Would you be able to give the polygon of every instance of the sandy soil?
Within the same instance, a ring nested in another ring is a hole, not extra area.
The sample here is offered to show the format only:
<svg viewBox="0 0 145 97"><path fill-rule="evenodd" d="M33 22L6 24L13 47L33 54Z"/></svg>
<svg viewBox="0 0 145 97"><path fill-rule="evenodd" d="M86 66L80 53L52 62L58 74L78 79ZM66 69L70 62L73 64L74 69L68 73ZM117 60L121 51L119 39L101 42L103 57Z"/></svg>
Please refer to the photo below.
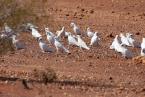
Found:
<svg viewBox="0 0 145 97"><path fill-rule="evenodd" d="M90 52L86 50L81 50L77 47L70 47L71 54L58 54L54 53L48 54L43 54L40 50L37 41L33 38L32 38L30 33L23 32L19 38L26 44L26 49L0 56L0 66L1 68L5 67L5 69L14 70L19 67L22 71L24 67L33 70L36 66L36 68L43 67L43 68L50 67L57 73L58 79L62 80L66 80L66 82L58 83L49 83L46 85L42 83L33 82L29 82L30 89L25 89L21 81L17 80L16 81L4 80L0 80L0 97L145 97L145 65L140 63L136 63L131 59L125 59L121 57L121 55L111 50L109 50L109 46L113 38L116 34L129 32L133 33L135 39L140 41L144 35L145 25L145 1L131 0L67 0L42 0L46 1L41 8L44 8L43 13L38 20L37 25L42 29L46 25L50 27L53 32L61 28L61 26L65 26L67 31L73 31L70 27L70 22L75 21L80 27L83 33L89 25L94 31L98 31L100 34L99 36L101 37L100 46L91 48ZM140 54L140 48L129 48L133 51L135 57ZM64 40L65 47L67 45L66 40ZM85 39L88 44L90 39ZM46 20L48 16L49 20ZM40 32L44 34L44 31Z"/></svg>

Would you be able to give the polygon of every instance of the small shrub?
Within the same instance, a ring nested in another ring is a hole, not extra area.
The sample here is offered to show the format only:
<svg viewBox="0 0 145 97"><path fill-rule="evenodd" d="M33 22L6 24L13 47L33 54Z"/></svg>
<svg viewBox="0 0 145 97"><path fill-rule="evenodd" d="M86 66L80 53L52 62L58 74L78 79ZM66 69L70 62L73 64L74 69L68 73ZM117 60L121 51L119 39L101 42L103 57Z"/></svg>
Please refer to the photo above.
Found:
<svg viewBox="0 0 145 97"><path fill-rule="evenodd" d="M14 47L12 43L12 40L9 38L0 38L0 54L4 54L10 51L14 51Z"/></svg>
<svg viewBox="0 0 145 97"><path fill-rule="evenodd" d="M48 68L44 70L41 70L35 69L33 75L34 73L34 77L38 80L44 82L46 84L49 82L53 82L57 77L55 72L54 71L54 70Z"/></svg>

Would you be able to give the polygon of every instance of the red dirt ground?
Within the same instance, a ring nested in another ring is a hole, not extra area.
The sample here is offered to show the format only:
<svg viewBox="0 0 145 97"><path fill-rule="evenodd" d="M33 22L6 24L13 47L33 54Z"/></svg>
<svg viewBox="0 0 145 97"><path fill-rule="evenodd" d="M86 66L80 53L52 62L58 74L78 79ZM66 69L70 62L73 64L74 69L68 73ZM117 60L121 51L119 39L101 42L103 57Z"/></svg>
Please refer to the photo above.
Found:
<svg viewBox="0 0 145 97"><path fill-rule="evenodd" d="M0 68L5 67L10 69L8 70L14 70L17 68L23 69L23 67L27 68L30 70L34 67L40 68L43 67L51 67L57 73L58 79L63 80L69 80L69 83L50 83L46 85L41 83L33 82L28 83L31 89L25 89L21 81L0 81L0 97L145 97L145 64L137 64L131 59L125 59L121 57L121 55L111 50L109 50L109 46L113 38L109 36L111 35L115 36L116 34L130 32L134 34L134 38L139 41L144 37L145 25L145 1L143 0L93 0L47 0L46 3L43 3L44 11L45 16L42 15L37 23L41 29L44 29L44 25L48 25L51 29L53 31L59 30L61 26L65 26L67 30L72 32L72 29L70 27L70 22L75 21L79 25L82 30L82 32L86 30L86 27L91 27L95 31L99 31L101 39L100 46L91 48L90 52L85 50L81 51L78 47L70 47L71 54L68 55L59 53L58 56L56 53L46 54L41 53L37 41L31 37L31 33L21 33L20 38L26 45L26 49L0 56ZM133 52L135 57L140 54L140 49L136 48L130 48ZM47 24L43 18L45 17L49 16L53 19L48 22ZM85 40L89 43L89 39ZM63 43L67 46L66 42ZM43 31L40 33L44 33ZM87 82L84 84L82 83Z"/></svg>

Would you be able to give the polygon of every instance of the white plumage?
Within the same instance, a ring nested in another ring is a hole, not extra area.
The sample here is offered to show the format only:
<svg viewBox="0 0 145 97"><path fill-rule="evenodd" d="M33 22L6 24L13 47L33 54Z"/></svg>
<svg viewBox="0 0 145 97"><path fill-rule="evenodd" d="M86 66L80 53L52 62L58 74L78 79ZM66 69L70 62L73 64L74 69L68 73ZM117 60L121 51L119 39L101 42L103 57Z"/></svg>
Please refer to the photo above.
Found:
<svg viewBox="0 0 145 97"><path fill-rule="evenodd" d="M134 47L140 48L141 46L141 44L133 39L132 36L132 34L128 33L126 33L126 36L131 46Z"/></svg>
<svg viewBox="0 0 145 97"><path fill-rule="evenodd" d="M119 43L118 36L117 34L113 42L112 41L112 46L111 44L110 49L116 49L114 50L122 54L123 57L128 58L132 58L133 55L131 51L130 51L126 48L120 45L122 44Z"/></svg>
<svg viewBox="0 0 145 97"><path fill-rule="evenodd" d="M118 45L119 41L118 39L118 35L116 35L110 47L110 49L115 49L115 46Z"/></svg>
<svg viewBox="0 0 145 97"><path fill-rule="evenodd" d="M69 45L73 45L78 46L78 43L75 37L73 37L71 33L69 33L68 38L68 43Z"/></svg>
<svg viewBox="0 0 145 97"><path fill-rule="evenodd" d="M47 32L46 35L47 35L47 39L51 45L55 45L54 44L55 39L54 41L54 36L51 36L53 35L49 32Z"/></svg>
<svg viewBox="0 0 145 97"><path fill-rule="evenodd" d="M10 33L14 31L6 24L8 23L4 23L4 28L6 33Z"/></svg>
<svg viewBox="0 0 145 97"><path fill-rule="evenodd" d="M35 38L39 38L43 36L38 32L38 30L32 27L30 27L32 36Z"/></svg>
<svg viewBox="0 0 145 97"><path fill-rule="evenodd" d="M128 39L129 43L132 47L135 47L134 43L135 41L131 36L133 35L129 33L126 33L126 38Z"/></svg>
<svg viewBox="0 0 145 97"><path fill-rule="evenodd" d="M73 30L75 34L80 35L81 33L80 28L73 22L69 25L74 28L73 29Z"/></svg>
<svg viewBox="0 0 145 97"><path fill-rule="evenodd" d="M94 33L94 31L93 33L89 27L87 28L87 32L86 32L88 37L91 38L93 37Z"/></svg>
<svg viewBox="0 0 145 97"><path fill-rule="evenodd" d="M54 39L55 39L54 45L55 45L57 52L62 51L63 52L70 53L68 49L67 49L59 42L58 38L55 37Z"/></svg>
<svg viewBox="0 0 145 97"><path fill-rule="evenodd" d="M12 42L15 47L17 50L24 49L25 47L23 43L21 43L17 38L16 40L16 35L12 35L11 38L12 38Z"/></svg>
<svg viewBox="0 0 145 97"><path fill-rule="evenodd" d="M130 46L131 46L128 40L123 34L124 33L120 33L121 43L122 41L121 45Z"/></svg>
<svg viewBox="0 0 145 97"><path fill-rule="evenodd" d="M141 49L141 56L145 56L145 38L142 38Z"/></svg>
<svg viewBox="0 0 145 97"><path fill-rule="evenodd" d="M48 52L53 52L53 49L49 48L47 44L41 39L43 38L38 38L39 46L41 50L43 53Z"/></svg>
<svg viewBox="0 0 145 97"><path fill-rule="evenodd" d="M50 35L54 37L55 37L55 34L50 31L49 28L45 28L45 30L46 36L48 31Z"/></svg>
<svg viewBox="0 0 145 97"><path fill-rule="evenodd" d="M90 49L85 42L81 39L80 35L77 35L78 42L78 46L81 48L83 48L89 50L90 50Z"/></svg>
<svg viewBox="0 0 145 97"><path fill-rule="evenodd" d="M58 38L65 37L65 27L63 26L61 30L56 32L57 34L57 36Z"/></svg>
<svg viewBox="0 0 145 97"><path fill-rule="evenodd" d="M96 32L92 35L94 36L91 38L90 46L97 46L100 39L97 35L98 32Z"/></svg>

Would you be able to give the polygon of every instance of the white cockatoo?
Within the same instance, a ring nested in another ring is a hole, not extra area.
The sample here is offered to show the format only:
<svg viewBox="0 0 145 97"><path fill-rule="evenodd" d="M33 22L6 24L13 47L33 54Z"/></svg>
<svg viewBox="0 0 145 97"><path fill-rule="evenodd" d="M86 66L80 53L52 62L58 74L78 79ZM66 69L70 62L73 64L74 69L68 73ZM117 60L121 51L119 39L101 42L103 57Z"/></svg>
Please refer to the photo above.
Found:
<svg viewBox="0 0 145 97"><path fill-rule="evenodd" d="M131 46L126 36L125 37L123 33L120 33L121 43L121 45L130 46Z"/></svg>
<svg viewBox="0 0 145 97"><path fill-rule="evenodd" d="M92 38L94 34L94 31L93 33L89 27L88 26L87 31L86 33L89 38Z"/></svg>
<svg viewBox="0 0 145 97"><path fill-rule="evenodd" d="M48 53L53 52L53 49L48 47L48 45L44 42L42 38L40 38L42 37L38 38L39 46L41 50L43 53L48 52Z"/></svg>
<svg viewBox="0 0 145 97"><path fill-rule="evenodd" d="M91 38L90 46L97 46L100 39L97 35L98 32L96 32L92 35L94 36Z"/></svg>
<svg viewBox="0 0 145 97"><path fill-rule="evenodd" d="M14 46L17 50L24 49L25 48L24 44L17 39L16 40L16 35L12 35L11 38L12 38L12 42Z"/></svg>
<svg viewBox="0 0 145 97"><path fill-rule="evenodd" d="M70 33L69 32L68 39L68 43L69 45L73 45L78 46L78 43L75 37Z"/></svg>
<svg viewBox="0 0 145 97"><path fill-rule="evenodd" d="M84 48L85 49L90 50L90 49L85 42L81 39L80 35L77 35L78 45L80 48Z"/></svg>
<svg viewBox="0 0 145 97"><path fill-rule="evenodd" d="M73 29L73 30L75 34L80 35L81 33L80 28L73 22L69 25L74 28Z"/></svg>
<svg viewBox="0 0 145 97"><path fill-rule="evenodd" d="M141 56L145 56L145 38L142 38L141 49Z"/></svg>
<svg viewBox="0 0 145 97"><path fill-rule="evenodd" d="M32 36L37 39L38 38L42 37L42 36L37 29L32 26L30 26Z"/></svg>
<svg viewBox="0 0 145 97"><path fill-rule="evenodd" d="M58 53L60 51L67 53L70 53L69 50L64 47L60 42L57 37L54 37L55 41L54 44Z"/></svg>

